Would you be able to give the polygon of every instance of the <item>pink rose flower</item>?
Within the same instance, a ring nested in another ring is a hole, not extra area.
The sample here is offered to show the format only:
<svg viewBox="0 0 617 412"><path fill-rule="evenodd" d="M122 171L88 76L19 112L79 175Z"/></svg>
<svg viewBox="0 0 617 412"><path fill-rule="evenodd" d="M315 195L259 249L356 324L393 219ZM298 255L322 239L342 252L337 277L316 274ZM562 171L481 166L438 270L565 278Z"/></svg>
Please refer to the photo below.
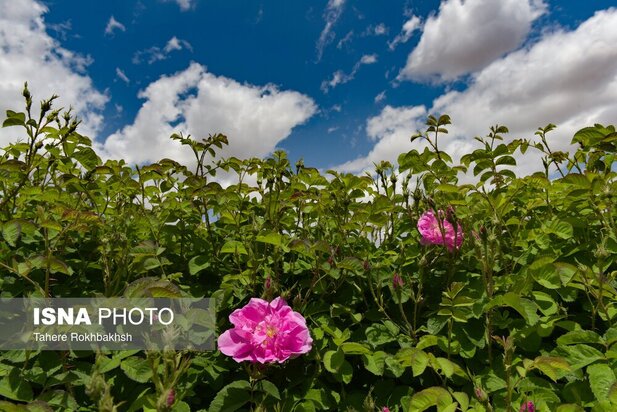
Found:
<svg viewBox="0 0 617 412"><path fill-rule="evenodd" d="M389 408L387 407L383 407L382 410L382 412L390 412Z"/></svg>
<svg viewBox="0 0 617 412"><path fill-rule="evenodd" d="M275 362L282 363L288 359L310 351L312 346L312 339L303 316L290 308L282 298L278 297L269 303L259 298L252 298L246 306L231 313L229 320L235 326L218 337L218 348L223 354L233 357L234 361L241 362L247 360L253 363L270 363Z"/></svg>
<svg viewBox="0 0 617 412"><path fill-rule="evenodd" d="M450 251L460 248L463 240L463 234L461 226L457 224L456 232L453 226L447 219L443 219L443 213L440 209L439 216L442 217L441 224L443 227L443 234L442 234L439 221L432 211L428 211L423 214L418 221L417 227L422 236L421 243L424 244L445 245Z"/></svg>
<svg viewBox="0 0 617 412"><path fill-rule="evenodd" d="M519 412L535 412L536 410L534 402L530 401L526 401L528 402L523 402L520 407Z"/></svg>
<svg viewBox="0 0 617 412"><path fill-rule="evenodd" d="M404 286L404 282L400 275L398 273L394 273L393 278L392 280L394 289L401 288Z"/></svg>

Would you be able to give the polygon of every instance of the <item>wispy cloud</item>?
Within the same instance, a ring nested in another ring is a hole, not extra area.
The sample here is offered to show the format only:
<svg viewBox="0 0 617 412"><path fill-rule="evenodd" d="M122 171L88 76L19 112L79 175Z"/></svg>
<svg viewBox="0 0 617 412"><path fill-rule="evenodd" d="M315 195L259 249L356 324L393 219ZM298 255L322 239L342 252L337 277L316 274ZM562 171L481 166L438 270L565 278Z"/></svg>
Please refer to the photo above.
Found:
<svg viewBox="0 0 617 412"><path fill-rule="evenodd" d="M109 20L106 26L105 31L105 35L113 35L115 30L126 31L126 27L121 23L115 19L113 15L112 15Z"/></svg>
<svg viewBox="0 0 617 412"><path fill-rule="evenodd" d="M181 11L187 11L191 9L195 6L196 2L195 0L166 0L164 1L170 2L174 2L180 7Z"/></svg>
<svg viewBox="0 0 617 412"><path fill-rule="evenodd" d="M317 53L317 61L320 61L322 57L324 48L331 42L334 40L335 34L332 29L340 17L346 0L329 0L328 4L324 13L324 18L326 23L321 33L316 45Z"/></svg>
<svg viewBox="0 0 617 412"><path fill-rule="evenodd" d="M369 25L363 33L363 36L379 36L386 35L388 32L388 28L384 23L380 23L376 25Z"/></svg>
<svg viewBox="0 0 617 412"><path fill-rule="evenodd" d="M152 64L158 61L164 60L168 58L170 53L174 51L186 50L193 51L191 44L187 41L180 39L174 36L162 47L154 46L145 50L136 51L131 61L135 64L139 64L145 61L149 64Z"/></svg>
<svg viewBox="0 0 617 412"><path fill-rule="evenodd" d="M337 44L337 49L341 49L353 40L354 32L355 31L351 30L342 38L341 38Z"/></svg>
<svg viewBox="0 0 617 412"><path fill-rule="evenodd" d="M361 66L373 64L377 62L377 54L371 54L369 55L363 55L359 61L355 65L350 73L346 73L341 70L337 70L332 76L331 80L324 80L321 84L321 90L325 93L341 84L345 84L354 79L357 73Z"/></svg>
<svg viewBox="0 0 617 412"><path fill-rule="evenodd" d="M390 42L388 44L390 50L394 50L399 44L406 43L410 39L414 32L421 27L421 21L419 17L412 15L404 24L400 33Z"/></svg>
<svg viewBox="0 0 617 412"><path fill-rule="evenodd" d="M126 83L129 84L130 82L129 78L128 78L124 72L124 71L117 67L116 68L116 74L118 78L119 78Z"/></svg>
<svg viewBox="0 0 617 412"><path fill-rule="evenodd" d="M380 103L385 100L386 96L386 91L382 91L374 98L374 102L376 103Z"/></svg>

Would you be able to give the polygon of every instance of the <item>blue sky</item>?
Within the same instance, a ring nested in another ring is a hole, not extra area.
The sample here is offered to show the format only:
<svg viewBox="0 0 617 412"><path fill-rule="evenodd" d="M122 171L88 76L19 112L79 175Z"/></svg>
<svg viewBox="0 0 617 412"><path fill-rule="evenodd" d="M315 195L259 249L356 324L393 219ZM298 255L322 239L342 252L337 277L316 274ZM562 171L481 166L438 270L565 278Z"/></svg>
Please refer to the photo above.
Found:
<svg viewBox="0 0 617 412"><path fill-rule="evenodd" d="M38 99L56 92L84 118L84 132L95 138L102 154L140 163L171 157L188 161L189 156L166 138L174 130L186 131L197 137L217 132L227 133L232 143L223 155L265 156L277 148L287 149L292 161L302 157L311 166L360 172L379 160L395 160L398 153L411 149L408 137L421 126L428 113L451 113L454 124L448 147L456 157L472 147L474 134L483 134L497 121L512 128L512 137L532 137L534 129L549 122L558 123L555 146L566 149L572 132L592 122L614 123L617 113L617 42L617 12L612 1L490 0L412 0L234 1L227 0L21 1L0 0L0 109L19 107L20 85L27 80ZM16 138L3 130L0 142Z"/></svg>

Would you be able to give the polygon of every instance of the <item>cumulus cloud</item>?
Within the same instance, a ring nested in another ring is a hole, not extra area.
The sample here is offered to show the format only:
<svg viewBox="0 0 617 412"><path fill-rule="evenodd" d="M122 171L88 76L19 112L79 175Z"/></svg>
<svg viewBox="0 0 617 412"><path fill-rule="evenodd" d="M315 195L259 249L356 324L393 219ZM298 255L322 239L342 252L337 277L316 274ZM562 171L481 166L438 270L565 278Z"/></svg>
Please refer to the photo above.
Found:
<svg viewBox="0 0 617 412"><path fill-rule="evenodd" d="M371 54L369 55L363 55L359 61L355 65L350 73L345 73L341 70L338 70L333 74L331 79L322 81L321 90L325 93L341 84L347 83L355 78L355 76L362 65L368 65L373 64L377 62L377 54Z"/></svg>
<svg viewBox="0 0 617 412"><path fill-rule="evenodd" d="M403 25L401 32L390 42L388 44L390 50L394 50L399 44L406 43L412 36L415 31L421 28L421 21L418 16L412 15Z"/></svg>
<svg viewBox="0 0 617 412"><path fill-rule="evenodd" d="M133 64L140 64L145 60L148 64L152 64L158 61L164 60L168 58L170 53L174 51L180 51L184 49L191 51L193 51L192 45L186 40L179 39L174 35L163 47L155 46L142 50L137 51L133 56L132 60Z"/></svg>
<svg viewBox="0 0 617 412"><path fill-rule="evenodd" d="M211 133L223 133L228 136L230 145L220 152L222 156L236 156L242 158L265 156L274 151L278 143L287 137L295 127L303 123L315 113L317 108L312 99L295 91L282 91L271 85L259 86L239 83L235 80L209 73L201 64L193 63L185 70L159 79L140 92L139 97L145 100L133 123L125 127L108 137L102 148L106 157L123 158L132 163L151 162L168 157L187 164L193 162L192 152L168 137L174 132L190 133L197 138L206 137Z"/></svg>
<svg viewBox="0 0 617 412"><path fill-rule="evenodd" d="M439 14L429 17L425 23L420 41L408 57L407 63L399 75L399 79L443 81L453 80L460 76L480 70L495 60L520 46L530 31L532 22L546 11L546 4L541 0L445 0L440 4Z"/></svg>
<svg viewBox="0 0 617 412"><path fill-rule="evenodd" d="M121 23L115 19L113 15L112 15L109 20L106 26L105 31L105 35L113 35L115 30L126 31L126 27Z"/></svg>
<svg viewBox="0 0 617 412"><path fill-rule="evenodd" d="M92 136L100 129L102 118L100 113L108 100L107 96L96 89L91 80L84 72L93 59L75 53L64 48L47 33L43 16L48 11L45 5L32 0L25 0L17 2L0 1L0 110L2 114L7 109L22 111L24 104L21 92L26 81L37 102L56 93L61 94L54 107L73 107L75 113L82 118L82 133ZM10 142L23 137L17 128L0 129L0 146L4 146Z"/></svg>
<svg viewBox="0 0 617 412"><path fill-rule="evenodd" d="M510 128L509 139L521 137L533 139L534 130L549 123L558 124L558 129L550 134L548 140L554 150L571 150L570 143L573 134L580 128L595 123L614 124L617 117L617 47L617 9L613 8L597 13L571 32L562 30L545 34L536 44L514 52L494 62L472 77L468 89L461 91L450 91L437 98L428 112L422 107L385 107L379 115L368 120L366 130L370 138L376 142L372 150L365 156L339 166L341 170L358 172L370 168L373 161L386 160L395 161L398 155L411 149L409 138L414 131L425 129L424 121L428 113L449 114L453 122L448 135L443 137L440 146L456 157L476 147L473 136L486 135L491 125L500 124ZM537 157L526 155L519 164L519 172L528 173L538 169Z"/></svg>
<svg viewBox="0 0 617 412"><path fill-rule="evenodd" d="M346 0L329 0L324 15L325 25L316 44L317 54L317 61L320 61L325 47L334 40L335 34L332 29L340 17Z"/></svg>

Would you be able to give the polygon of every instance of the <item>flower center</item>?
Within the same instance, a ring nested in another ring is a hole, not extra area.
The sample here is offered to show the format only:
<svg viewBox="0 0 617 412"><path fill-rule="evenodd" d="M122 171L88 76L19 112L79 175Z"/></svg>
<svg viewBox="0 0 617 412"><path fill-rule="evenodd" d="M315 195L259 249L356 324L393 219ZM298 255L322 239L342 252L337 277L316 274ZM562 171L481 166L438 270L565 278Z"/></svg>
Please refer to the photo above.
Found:
<svg viewBox="0 0 617 412"><path fill-rule="evenodd" d="M272 325L267 325L266 330L266 335L270 338L274 337L276 335L277 331L277 329Z"/></svg>

